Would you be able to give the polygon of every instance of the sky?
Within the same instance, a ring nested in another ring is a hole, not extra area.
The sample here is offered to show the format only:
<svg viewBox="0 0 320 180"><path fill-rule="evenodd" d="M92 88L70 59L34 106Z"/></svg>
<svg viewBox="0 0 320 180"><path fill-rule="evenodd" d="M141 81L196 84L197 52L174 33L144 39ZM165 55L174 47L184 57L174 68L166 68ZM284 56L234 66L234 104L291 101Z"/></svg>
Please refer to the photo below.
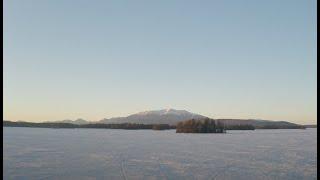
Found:
<svg viewBox="0 0 320 180"><path fill-rule="evenodd" d="M303 124L315 124L317 119L317 66L316 0L243 0L163 0L159 1L141 0L74 0L4 0L4 39L3 43L4 63L3 94L4 120L21 120L37 122L41 121L83 118L92 121L113 117L125 116L142 111L170 108L186 110L213 118L250 118L288 121Z"/></svg>

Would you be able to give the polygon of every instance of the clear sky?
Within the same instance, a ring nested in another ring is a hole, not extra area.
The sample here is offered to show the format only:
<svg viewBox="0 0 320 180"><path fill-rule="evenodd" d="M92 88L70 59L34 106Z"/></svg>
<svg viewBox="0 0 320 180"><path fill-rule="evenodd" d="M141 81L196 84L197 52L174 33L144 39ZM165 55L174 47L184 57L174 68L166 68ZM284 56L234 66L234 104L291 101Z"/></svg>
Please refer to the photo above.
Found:
<svg viewBox="0 0 320 180"><path fill-rule="evenodd" d="M124 116L141 111L168 108L183 109L214 118L253 118L290 121L303 124L316 123L317 115L317 97L316 6L316 0L198 0L144 0L85 0L4 0L4 119L11 120L43 121L82 118L93 121L116 116Z"/></svg>

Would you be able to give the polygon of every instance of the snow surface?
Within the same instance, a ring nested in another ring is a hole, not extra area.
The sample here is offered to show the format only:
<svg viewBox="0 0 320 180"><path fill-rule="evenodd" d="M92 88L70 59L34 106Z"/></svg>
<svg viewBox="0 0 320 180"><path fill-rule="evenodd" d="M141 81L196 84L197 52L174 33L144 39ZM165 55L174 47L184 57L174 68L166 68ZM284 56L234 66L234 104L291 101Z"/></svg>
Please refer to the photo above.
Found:
<svg viewBox="0 0 320 180"><path fill-rule="evenodd" d="M176 134L174 130L161 131L145 130L122 130L100 129L56 129L3 127L3 166L3 179L138 179L228 179L298 179L317 179L317 146L316 129L296 130L266 130L244 131L230 131L226 134Z"/></svg>

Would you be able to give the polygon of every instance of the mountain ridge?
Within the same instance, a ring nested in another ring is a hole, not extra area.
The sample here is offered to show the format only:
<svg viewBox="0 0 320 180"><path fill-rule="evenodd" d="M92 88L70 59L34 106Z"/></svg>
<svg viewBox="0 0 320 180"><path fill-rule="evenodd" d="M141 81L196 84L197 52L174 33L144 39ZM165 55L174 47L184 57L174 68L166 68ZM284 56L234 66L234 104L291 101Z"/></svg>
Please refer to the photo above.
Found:
<svg viewBox="0 0 320 180"><path fill-rule="evenodd" d="M155 110L139 112L125 117L119 117L106 119L106 118L99 121L97 122L100 123L129 123L148 124L168 124L173 125L181 121L191 119L195 119L206 118L206 116L203 116L199 114L189 112L185 110L178 110L170 108L168 109Z"/></svg>
<svg viewBox="0 0 320 180"><path fill-rule="evenodd" d="M170 108L166 109L145 111L144 111L129 115L124 117L120 117L106 118L96 121L89 121L79 118L75 120L69 120L69 119L57 121L44 121L47 123L66 123L79 125L90 124L119 124L123 123L142 124L164 124L175 125L179 122L188 120L193 119L203 119L208 117L198 114L194 113L184 110L178 110ZM241 119L222 118L218 119L215 119L221 121L227 125L233 126L236 125L252 125L256 128L275 127L290 127L301 126L301 125L285 121L279 121L256 119Z"/></svg>
<svg viewBox="0 0 320 180"><path fill-rule="evenodd" d="M45 121L45 123L67 123L81 125L85 124L89 124L90 122L86 120L79 118L75 120L65 119L66 120L51 121Z"/></svg>

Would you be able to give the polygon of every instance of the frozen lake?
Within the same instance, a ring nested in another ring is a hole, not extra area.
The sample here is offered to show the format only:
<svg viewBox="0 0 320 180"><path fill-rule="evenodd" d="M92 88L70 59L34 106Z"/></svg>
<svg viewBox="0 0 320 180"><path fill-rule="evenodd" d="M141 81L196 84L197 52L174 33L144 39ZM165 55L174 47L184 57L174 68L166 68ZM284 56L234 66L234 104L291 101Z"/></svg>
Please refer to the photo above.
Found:
<svg viewBox="0 0 320 180"><path fill-rule="evenodd" d="M174 130L161 131L145 130L122 130L100 129L57 129L4 127L3 140L3 161L4 179L117 179L214 179L291 179L317 179L317 129L295 130L266 130L244 131L229 131L225 134L176 134Z"/></svg>

